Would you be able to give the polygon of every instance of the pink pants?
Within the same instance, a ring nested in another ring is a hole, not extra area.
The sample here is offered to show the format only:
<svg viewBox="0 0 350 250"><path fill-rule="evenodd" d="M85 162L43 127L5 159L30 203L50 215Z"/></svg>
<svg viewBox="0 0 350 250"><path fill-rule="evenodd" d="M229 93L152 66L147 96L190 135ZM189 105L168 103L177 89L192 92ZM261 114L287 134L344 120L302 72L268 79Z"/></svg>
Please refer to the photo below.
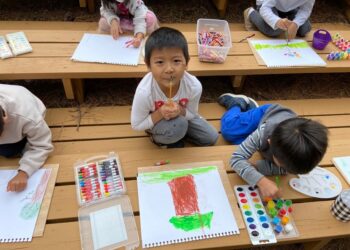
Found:
<svg viewBox="0 0 350 250"><path fill-rule="evenodd" d="M146 19L146 24L147 34L151 33L155 30L159 28L159 26L157 18L153 12L151 11L147 11L145 21ZM133 31L134 29L133 19L120 18L120 25L123 31ZM98 31L101 33L110 33L110 25L104 17L100 17Z"/></svg>

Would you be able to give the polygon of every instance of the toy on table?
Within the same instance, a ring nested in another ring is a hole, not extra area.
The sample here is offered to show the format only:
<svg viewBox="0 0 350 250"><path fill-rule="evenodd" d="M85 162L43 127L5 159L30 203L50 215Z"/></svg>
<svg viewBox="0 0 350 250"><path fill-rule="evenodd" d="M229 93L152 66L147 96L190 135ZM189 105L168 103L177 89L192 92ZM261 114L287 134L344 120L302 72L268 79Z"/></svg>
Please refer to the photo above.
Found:
<svg viewBox="0 0 350 250"><path fill-rule="evenodd" d="M291 214L293 210L292 209L292 200L281 200L283 199L273 200L272 198L266 197L265 200L267 213L270 217L270 221L273 226L274 231L277 239L296 237L300 235L298 232Z"/></svg>
<svg viewBox="0 0 350 250"><path fill-rule="evenodd" d="M111 156L102 160L90 162L79 164L75 167L75 173L78 201L81 205L99 200L105 198L118 194L126 193L126 188L123 176L121 170L120 163L118 157L111 155Z"/></svg>
<svg viewBox="0 0 350 250"><path fill-rule="evenodd" d="M336 51L332 51L327 57L327 60L349 60L350 58L350 41L344 38L338 33L336 33L332 38L332 40L335 46L342 50L341 52Z"/></svg>
<svg viewBox="0 0 350 250"><path fill-rule="evenodd" d="M323 50L332 39L330 33L327 31L323 29L318 29L320 30L315 31L313 35L313 40L312 45L315 49L319 50Z"/></svg>
<svg viewBox="0 0 350 250"><path fill-rule="evenodd" d="M292 188L297 191L304 194L312 197L321 198L332 198L336 196L341 192L342 188L341 182L339 180L334 174L327 170L323 168L319 167L315 167L312 171L307 174L302 175L298 175L299 178L294 178L290 179L289 183Z"/></svg>
<svg viewBox="0 0 350 250"><path fill-rule="evenodd" d="M253 245L267 244L276 243L277 241L271 225L268 220L268 216L267 215L261 199L259 195L257 187L253 187L248 185L241 185L237 186L234 186L234 189L241 212L247 228L248 234L250 238Z"/></svg>
<svg viewBox="0 0 350 250"><path fill-rule="evenodd" d="M232 47L230 30L227 21L223 20L209 19L201 19L203 18L197 20L197 34L198 56L200 61L218 63L223 63L227 56L229 49Z"/></svg>

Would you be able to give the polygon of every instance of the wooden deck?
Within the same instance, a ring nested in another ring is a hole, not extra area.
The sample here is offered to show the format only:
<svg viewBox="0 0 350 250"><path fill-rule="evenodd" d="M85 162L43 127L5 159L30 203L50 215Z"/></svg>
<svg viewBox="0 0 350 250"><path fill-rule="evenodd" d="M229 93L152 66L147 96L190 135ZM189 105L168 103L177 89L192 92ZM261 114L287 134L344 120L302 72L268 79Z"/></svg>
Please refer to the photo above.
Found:
<svg viewBox="0 0 350 250"><path fill-rule="evenodd" d="M139 212L136 177L138 167L149 166L160 160L168 159L173 163L197 162L223 160L231 186L244 183L242 179L229 168L228 161L236 146L229 145L221 138L214 147L193 147L189 145L182 149L159 149L151 143L144 133L132 131L130 127L130 106L106 107L82 109L80 122L76 118L79 112L75 109L48 109L46 119L52 131L55 149L49 158L47 163L59 163L60 167L45 230L44 237L34 238L31 243L5 244L0 244L0 249L80 249L80 236L78 222L78 206L76 196L73 168L74 163L80 159L84 159L113 151L119 154L127 187L140 235ZM288 186L288 181L293 175L281 177L281 187L285 198L293 200L294 216L296 224L300 234L298 238L285 239L277 244L304 243L307 249L316 249L332 239L350 236L350 224L339 222L333 218L329 211L332 200L319 200L305 196L294 191ZM345 99L286 100L277 102L292 108L300 115L322 121L330 130L329 148L320 165L333 172L341 181L344 189L350 187L345 182L331 162L332 157L337 156L348 155L350 150L350 98ZM203 249L244 248L252 246L247 233L244 228L238 236L223 237L186 243L170 245L158 249ZM224 112L223 108L213 102L209 104L200 104L200 113L219 129L221 116ZM19 159L5 159L1 158L0 166L15 165ZM254 159L259 159L260 155L254 155Z"/></svg>
<svg viewBox="0 0 350 250"><path fill-rule="evenodd" d="M0 35L20 30L25 32L33 48L33 52L13 58L0 61L0 79L62 79L67 98L71 99L75 98L82 103L84 95L83 79L94 78L124 78L143 77L148 71L146 65L130 66L113 65L90 63L74 62L69 60L85 32L96 33L97 23L35 22L0 22ZM245 75L319 73L327 73L350 72L350 61L327 61L327 67L309 67L269 68L258 65L247 41L238 42L242 39L254 33L256 38L266 38L261 33L244 31L242 24L230 24L232 40L232 46L224 64L216 64L200 62L198 58L196 39L196 24L162 24L166 26L170 26L181 30L188 40L191 59L189 63L188 71L197 76L212 76L225 75L234 77L233 82L234 87L240 88ZM311 44L313 31L320 28L328 29L333 35L338 32L345 37L350 37L350 26L343 24L313 24L314 30L310 32L305 39ZM316 51L324 60L331 51L337 50L333 44L329 44L324 51Z"/></svg>

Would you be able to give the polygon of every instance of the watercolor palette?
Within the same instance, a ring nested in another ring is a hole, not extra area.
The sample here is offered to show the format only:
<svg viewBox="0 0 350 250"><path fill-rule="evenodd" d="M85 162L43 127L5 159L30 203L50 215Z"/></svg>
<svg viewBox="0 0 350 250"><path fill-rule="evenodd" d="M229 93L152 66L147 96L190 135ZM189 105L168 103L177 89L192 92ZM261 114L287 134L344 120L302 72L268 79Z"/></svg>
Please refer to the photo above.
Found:
<svg viewBox="0 0 350 250"><path fill-rule="evenodd" d="M248 234L250 238L253 245L269 244L277 242L273 229L270 223L261 199L257 188L247 185L240 185L238 186L234 186L234 189L241 212L247 228Z"/></svg>
<svg viewBox="0 0 350 250"><path fill-rule="evenodd" d="M120 165L119 160L115 155L110 157L99 161L80 164L75 167L75 172L76 184L78 200L79 204L82 205L112 196L118 194L122 194L126 192L126 188Z"/></svg>
<svg viewBox="0 0 350 250"><path fill-rule="evenodd" d="M292 188L297 191L304 194L312 197L321 198L332 198L337 196L342 190L342 186L339 180L334 174L327 170L323 168L319 167L315 167L310 173L302 175L298 175L299 178L294 178L290 179L289 183Z"/></svg>

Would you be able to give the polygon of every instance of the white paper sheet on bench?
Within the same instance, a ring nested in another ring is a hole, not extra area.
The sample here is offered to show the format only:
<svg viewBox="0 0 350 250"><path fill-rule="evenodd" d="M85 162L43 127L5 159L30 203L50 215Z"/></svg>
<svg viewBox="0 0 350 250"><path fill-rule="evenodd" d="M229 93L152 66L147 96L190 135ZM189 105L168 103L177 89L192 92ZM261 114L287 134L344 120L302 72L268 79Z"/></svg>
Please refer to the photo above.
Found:
<svg viewBox="0 0 350 250"><path fill-rule="evenodd" d="M49 178L51 173L51 169L40 169L33 174L28 180L27 186L25 190L21 192L6 192L8 181L14 177L17 173L17 170L0 170L0 243L7 242L24 242L31 241L42 202L46 189Z"/></svg>
<svg viewBox="0 0 350 250"><path fill-rule="evenodd" d="M75 51L71 59L75 61L88 62L106 63L111 64L130 65L137 66L139 61L140 52L140 48L134 48L133 46L127 47L125 43L133 38L132 36L122 36L115 40L113 39L111 35L91 34L85 33L83 37Z"/></svg>
<svg viewBox="0 0 350 250"><path fill-rule="evenodd" d="M313 66L326 66L325 61L310 47L307 42L301 39L295 39L291 41L287 44L285 39L271 39L269 40L249 40L252 49L254 49L264 62L267 67L276 67Z"/></svg>

